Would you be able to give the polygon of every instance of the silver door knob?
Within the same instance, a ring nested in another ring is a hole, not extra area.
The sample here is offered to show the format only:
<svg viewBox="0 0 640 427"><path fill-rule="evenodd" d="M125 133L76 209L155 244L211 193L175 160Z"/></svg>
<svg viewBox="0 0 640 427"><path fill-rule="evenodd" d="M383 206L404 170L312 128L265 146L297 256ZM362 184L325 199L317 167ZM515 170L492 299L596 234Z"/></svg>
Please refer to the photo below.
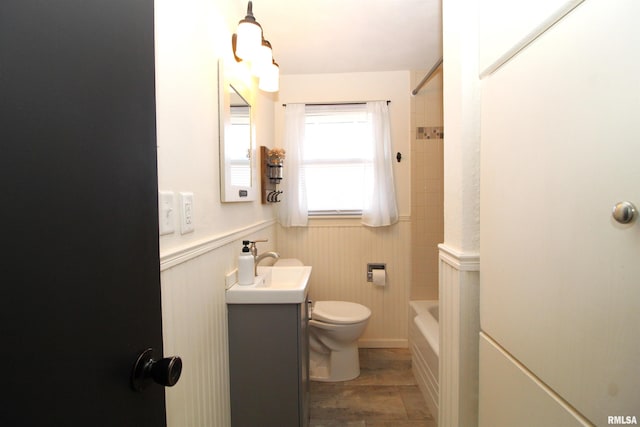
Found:
<svg viewBox="0 0 640 427"><path fill-rule="evenodd" d="M622 224L626 224L631 222L636 218L637 210L634 204L628 201L623 201L618 203L613 207L612 214L613 218L618 222Z"/></svg>

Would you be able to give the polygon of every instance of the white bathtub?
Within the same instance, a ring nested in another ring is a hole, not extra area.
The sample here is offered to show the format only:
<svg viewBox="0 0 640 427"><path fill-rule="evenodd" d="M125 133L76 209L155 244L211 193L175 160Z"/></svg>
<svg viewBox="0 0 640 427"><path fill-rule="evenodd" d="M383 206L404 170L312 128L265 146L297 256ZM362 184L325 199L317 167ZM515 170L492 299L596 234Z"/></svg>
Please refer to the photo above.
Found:
<svg viewBox="0 0 640 427"><path fill-rule="evenodd" d="M425 300L421 301L410 301L409 318L409 340L412 357L412 367L415 378L424 397L429 410L437 423L438 417L439 383L438 377L439 367L439 326L438 322L439 316L438 301Z"/></svg>

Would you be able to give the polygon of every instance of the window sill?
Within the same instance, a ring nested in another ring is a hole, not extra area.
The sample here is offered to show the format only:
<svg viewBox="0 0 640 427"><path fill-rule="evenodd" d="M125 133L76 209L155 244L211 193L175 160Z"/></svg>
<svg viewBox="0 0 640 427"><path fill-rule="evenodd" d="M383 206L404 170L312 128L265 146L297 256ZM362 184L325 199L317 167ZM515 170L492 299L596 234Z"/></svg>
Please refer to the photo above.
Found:
<svg viewBox="0 0 640 427"><path fill-rule="evenodd" d="M311 216L308 217L308 223L307 227L311 228L334 227L368 227L362 224L362 219L360 215L353 215L349 216L345 215L335 215ZM411 219L410 216L402 216L398 219L400 223L409 223ZM391 227L394 227L396 224Z"/></svg>
<svg viewBox="0 0 640 427"><path fill-rule="evenodd" d="M308 226L311 227L333 227L340 226L347 227L362 226L361 219L361 215L331 215L311 216L308 217L309 221Z"/></svg>
<svg viewBox="0 0 640 427"><path fill-rule="evenodd" d="M310 221L316 219L320 220L329 219L333 220L346 219L355 219L360 220L362 217L362 210L346 210L342 211L338 210L328 210L324 211L311 211L307 214Z"/></svg>

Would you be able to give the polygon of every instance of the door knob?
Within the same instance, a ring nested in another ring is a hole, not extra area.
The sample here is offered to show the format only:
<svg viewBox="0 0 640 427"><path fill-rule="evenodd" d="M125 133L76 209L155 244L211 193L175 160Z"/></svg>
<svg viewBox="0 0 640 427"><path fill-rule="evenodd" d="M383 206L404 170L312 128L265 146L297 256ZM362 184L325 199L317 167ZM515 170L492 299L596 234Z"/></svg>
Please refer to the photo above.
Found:
<svg viewBox="0 0 640 427"><path fill-rule="evenodd" d="M614 219L618 222L622 224L626 224L631 222L636 218L637 210L634 204L628 201L623 201L618 203L613 207L612 214Z"/></svg>
<svg viewBox="0 0 640 427"><path fill-rule="evenodd" d="M136 391L141 391L147 387L152 381L158 384L169 387L175 385L178 381L180 377L182 369L182 363L181 358L176 356L164 358L157 360L153 360L153 349L148 348L139 355L134 366L131 377L131 387Z"/></svg>

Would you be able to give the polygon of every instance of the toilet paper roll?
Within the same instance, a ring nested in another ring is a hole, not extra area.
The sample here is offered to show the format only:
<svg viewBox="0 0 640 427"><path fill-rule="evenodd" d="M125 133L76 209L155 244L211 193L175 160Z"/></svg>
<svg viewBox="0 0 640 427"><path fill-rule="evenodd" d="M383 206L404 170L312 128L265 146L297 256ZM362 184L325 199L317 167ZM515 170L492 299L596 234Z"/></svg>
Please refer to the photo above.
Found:
<svg viewBox="0 0 640 427"><path fill-rule="evenodd" d="M382 269L373 269L372 272L372 281L374 285L379 286L385 286L386 284L386 270Z"/></svg>

